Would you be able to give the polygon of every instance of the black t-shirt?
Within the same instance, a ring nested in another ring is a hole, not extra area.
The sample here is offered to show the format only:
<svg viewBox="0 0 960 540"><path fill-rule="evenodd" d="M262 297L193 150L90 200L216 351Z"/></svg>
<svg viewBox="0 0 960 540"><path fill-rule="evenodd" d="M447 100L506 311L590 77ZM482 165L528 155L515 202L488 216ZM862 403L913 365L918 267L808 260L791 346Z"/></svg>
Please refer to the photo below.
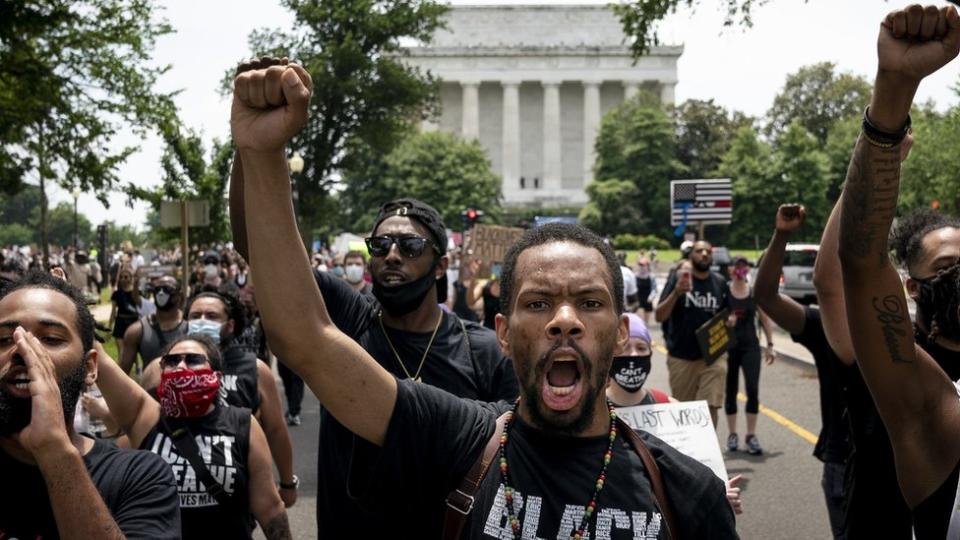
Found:
<svg viewBox="0 0 960 540"><path fill-rule="evenodd" d="M842 371L848 371L830 346L824 331L819 308L804 307L805 322L802 333L791 336L793 340L808 349L813 356L819 379L819 393L822 427L814 451L814 456L824 462L845 463L850 453L850 440L848 427L843 418L846 406L843 390Z"/></svg>
<svg viewBox="0 0 960 540"><path fill-rule="evenodd" d="M892 446L888 434L861 373L857 367L844 367L839 370L844 373L847 414L853 450L848 461L845 488L846 500L846 530L848 538L867 538L912 539L912 519L910 510L903 497L898 482Z"/></svg>
<svg viewBox="0 0 960 540"><path fill-rule="evenodd" d="M729 307L729 290L727 282L716 273L711 272L707 278L699 279L691 275L693 289L683 297L677 300L669 318L669 330L665 330L669 354L675 357L694 361L703 357L695 335L696 330L721 310ZM672 274L660 296L660 303L673 291L677 283L677 274Z"/></svg>
<svg viewBox="0 0 960 540"><path fill-rule="evenodd" d="M172 470L179 499L183 538L205 540L216 538L250 538L253 523L249 508L249 478L248 463L251 414L249 409L219 404L211 413L197 419L181 420L168 418L169 426L175 430L186 425L194 436L202 459L213 477L233 499L231 507L224 508L207 490L186 458L182 457L162 422L158 422L142 442L140 448L159 455Z"/></svg>
<svg viewBox="0 0 960 540"><path fill-rule="evenodd" d="M132 293L121 289L116 289L111 296L111 302L115 303L117 307L117 317L125 319L136 319L139 315Z"/></svg>
<svg viewBox="0 0 960 540"><path fill-rule="evenodd" d="M423 383L441 388L461 397L491 402L500 400L513 401L520 393L511 361L502 355L494 333L476 323L461 321L454 315L445 313L420 374ZM335 538L376 538L397 535L397 523L406 523L406 518L390 511L372 513L362 510L347 494L347 473L354 445L368 444L353 435L325 410L321 409L318 461L318 476L317 517L320 536ZM342 280L321 272L314 272L332 320L340 330L354 339L384 368L398 378L406 378L378 322L379 303L373 297L361 295ZM433 333L408 332L386 328L389 339L410 374L415 374Z"/></svg>
<svg viewBox="0 0 960 540"><path fill-rule="evenodd" d="M223 357L223 365L222 386L226 392L226 400L231 406L249 408L255 415L259 409L260 401L258 386L258 359L255 352L243 346L236 344L230 344L222 351Z"/></svg>
<svg viewBox="0 0 960 540"><path fill-rule="evenodd" d="M376 508L401 506L407 522L414 524L419 538L438 538L446 495L460 482L491 435L496 417L504 408L457 398L440 390L400 380L397 401L383 448L358 451L351 472L351 490L365 504ZM584 507L592 495L609 441L607 436L581 438L552 436L532 427L515 416L510 429L506 454L514 497L514 507L526 538L568 538L583 517ZM676 537L704 539L736 537L733 513L725 497L725 486L709 469L645 432L640 433L659 466L680 530ZM598 498L596 516L587 526L591 538L631 539L636 538L667 538L665 527L642 462L623 437L619 435L606 476L606 482ZM511 538L499 468L493 466L483 480L461 539Z"/></svg>
<svg viewBox="0 0 960 540"><path fill-rule="evenodd" d="M161 458L146 452L119 449L97 439L92 449L82 458L91 479L122 532L130 539L180 539L180 517L176 486L169 467ZM0 490L0 539L34 539L51 540L59 537L45 482L39 468L19 462L0 450L0 472L4 488ZM90 504L86 501L75 501L80 505Z"/></svg>
<svg viewBox="0 0 960 540"><path fill-rule="evenodd" d="M493 282L488 282L482 289L482 293L484 304L484 316L483 325L488 328L495 329L495 317L500 311L500 297L492 294L491 289Z"/></svg>

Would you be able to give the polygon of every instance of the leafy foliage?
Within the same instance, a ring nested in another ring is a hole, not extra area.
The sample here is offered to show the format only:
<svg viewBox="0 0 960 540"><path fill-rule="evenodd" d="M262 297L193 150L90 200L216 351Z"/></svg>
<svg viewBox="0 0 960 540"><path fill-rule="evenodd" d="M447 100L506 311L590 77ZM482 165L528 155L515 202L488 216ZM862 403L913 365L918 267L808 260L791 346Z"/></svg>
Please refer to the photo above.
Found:
<svg viewBox="0 0 960 540"><path fill-rule="evenodd" d="M769 113L769 134L775 138L787 130L791 123L798 121L804 128L815 136L821 146L826 143L828 135L836 122L847 118L860 118L870 99L872 86L864 77L847 73L835 74L835 65L828 61L800 68L796 73L789 75L783 89L776 97Z"/></svg>
<svg viewBox="0 0 960 540"><path fill-rule="evenodd" d="M693 7L698 4L698 0L634 0L630 2L611 4L611 8L620 18L626 35L633 39L632 50L635 58L639 58L652 47L659 44L656 25L668 15L676 12L679 7ZM726 10L724 26L740 24L748 27L752 25L752 8L765 4L768 0L717 0Z"/></svg>
<svg viewBox="0 0 960 540"><path fill-rule="evenodd" d="M669 183L684 166L674 156L674 130L666 111L655 96L643 92L609 111L603 119L596 141L595 182L586 187L591 199L580 214L580 220L604 234L613 234L635 230L644 230L663 236L669 235Z"/></svg>
<svg viewBox="0 0 960 540"><path fill-rule="evenodd" d="M671 109L671 114L674 124L675 157L683 164L682 174L687 178L708 178L714 176L723 156L727 152L738 129L744 126L752 125L753 120L740 112L730 112L710 100L705 101L691 99Z"/></svg>
<svg viewBox="0 0 960 540"><path fill-rule="evenodd" d="M437 83L431 76L401 62L401 38L428 41L448 7L432 0L284 0L283 5L293 11L296 23L291 31L257 30L248 37L253 55L268 54L298 59L311 74L315 87L308 124L291 143L291 149L302 154L306 169L295 179L300 208L301 229L310 231L332 223L336 215L329 191L337 179L332 173L342 169L349 150L366 147L372 152L386 155L410 128L434 108ZM347 146L348 141L362 143Z"/></svg>
<svg viewBox="0 0 960 540"><path fill-rule="evenodd" d="M342 208L352 210L345 214L345 228L357 232L371 231L377 209L385 202L398 197L412 197L428 202L440 212L448 228L460 229L462 224L461 212L468 208L484 211L482 223L496 223L500 219L500 180L492 171L484 150L478 141L465 141L451 134L436 132L427 132L410 135L387 155L380 158L368 147L354 149L351 164L344 173L346 188L339 198Z"/></svg>
<svg viewBox="0 0 960 540"><path fill-rule="evenodd" d="M170 26L155 17L155 4L147 0L22 0L0 3L0 136L3 144L0 154L0 189L10 194L21 190L30 173L43 184L48 179L68 188L75 187L94 193L106 204L106 193L118 180L118 167L137 148L131 147L116 148L113 142L118 130L128 127L142 133L145 126L154 125L171 113L169 97L154 90L156 79L167 68L151 65L151 55L157 37L171 32ZM41 195L41 216L45 216L46 198ZM41 237L46 233L41 218Z"/></svg>

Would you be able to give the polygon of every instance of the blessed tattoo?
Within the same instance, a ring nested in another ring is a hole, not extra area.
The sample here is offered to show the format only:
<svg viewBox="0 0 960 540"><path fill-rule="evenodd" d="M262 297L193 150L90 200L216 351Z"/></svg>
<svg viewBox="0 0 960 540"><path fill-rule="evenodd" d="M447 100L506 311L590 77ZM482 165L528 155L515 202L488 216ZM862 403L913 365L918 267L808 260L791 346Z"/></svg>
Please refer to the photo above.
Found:
<svg viewBox="0 0 960 540"><path fill-rule="evenodd" d="M913 361L903 357L900 350L900 345L905 338L910 339L910 335L904 328L904 323L909 322L908 313L904 305L903 299L895 295L890 295L883 298L874 297L872 303L874 309L877 315L877 319L880 323L885 345L893 363L909 363Z"/></svg>

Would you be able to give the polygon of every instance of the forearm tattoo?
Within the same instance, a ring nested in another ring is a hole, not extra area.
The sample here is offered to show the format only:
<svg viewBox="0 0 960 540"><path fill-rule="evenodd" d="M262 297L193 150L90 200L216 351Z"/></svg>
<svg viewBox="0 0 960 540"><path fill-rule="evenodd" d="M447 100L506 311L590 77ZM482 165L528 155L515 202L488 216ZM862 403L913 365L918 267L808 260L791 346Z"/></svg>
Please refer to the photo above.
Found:
<svg viewBox="0 0 960 540"><path fill-rule="evenodd" d="M874 257L880 266L888 262L887 238L896 210L900 176L900 147L880 148L872 145L860 137L847 172L841 219L840 248L845 254L860 258Z"/></svg>
<svg viewBox="0 0 960 540"><path fill-rule="evenodd" d="M287 515L285 511L279 514L263 526L264 536L269 540L292 540L292 535L290 529Z"/></svg>
<svg viewBox="0 0 960 540"><path fill-rule="evenodd" d="M876 314L877 319L880 324L886 349L894 363L912 363L911 359L904 358L900 350L901 343L905 340L912 341L912 336L904 328L904 322L908 320L909 314L901 296L895 295L890 295L882 298L874 297L872 301L872 306Z"/></svg>

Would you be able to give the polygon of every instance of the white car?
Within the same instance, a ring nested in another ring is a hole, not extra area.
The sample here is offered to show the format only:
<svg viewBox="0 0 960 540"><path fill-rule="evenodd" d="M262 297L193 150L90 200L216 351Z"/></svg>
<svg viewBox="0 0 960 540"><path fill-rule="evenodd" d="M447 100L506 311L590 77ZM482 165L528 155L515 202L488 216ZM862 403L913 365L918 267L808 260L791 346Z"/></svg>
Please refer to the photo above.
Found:
<svg viewBox="0 0 960 540"><path fill-rule="evenodd" d="M807 304L816 303L816 293L813 282L814 265L820 246L816 244L787 244L780 284L780 292L800 302Z"/></svg>

